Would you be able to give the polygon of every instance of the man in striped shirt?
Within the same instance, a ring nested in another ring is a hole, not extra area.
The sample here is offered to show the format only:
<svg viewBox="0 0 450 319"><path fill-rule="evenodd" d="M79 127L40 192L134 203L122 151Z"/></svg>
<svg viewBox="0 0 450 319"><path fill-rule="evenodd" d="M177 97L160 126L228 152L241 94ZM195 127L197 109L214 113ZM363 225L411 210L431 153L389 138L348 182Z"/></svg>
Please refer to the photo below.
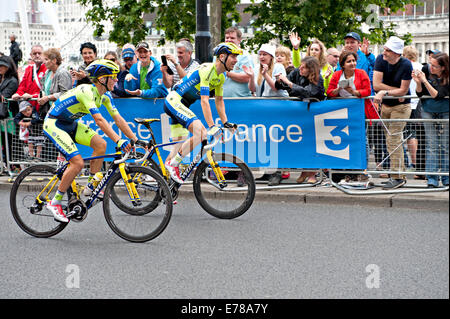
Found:
<svg viewBox="0 0 450 319"><path fill-rule="evenodd" d="M161 70L163 74L163 82L167 89L171 89L176 83L190 72L195 69L200 65L197 61L192 58L193 49L192 45L188 39L181 39L176 45L177 54L178 62L176 61L174 56L170 54L165 55L170 65L166 66L162 65ZM168 73L168 67L172 70L173 75Z"/></svg>

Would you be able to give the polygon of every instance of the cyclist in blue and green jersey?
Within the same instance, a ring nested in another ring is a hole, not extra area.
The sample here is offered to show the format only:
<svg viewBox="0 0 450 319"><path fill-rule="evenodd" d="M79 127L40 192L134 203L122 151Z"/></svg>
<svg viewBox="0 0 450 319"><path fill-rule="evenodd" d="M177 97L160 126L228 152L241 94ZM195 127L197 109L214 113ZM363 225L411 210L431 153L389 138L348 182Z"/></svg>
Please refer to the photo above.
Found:
<svg viewBox="0 0 450 319"><path fill-rule="evenodd" d="M224 72L232 70L237 61L237 56L242 54L242 50L237 47L234 43L226 42L218 45L214 50L214 54L217 58L215 62L211 63L203 63L198 68L187 75L179 82L176 84L165 100L164 107L165 112L170 116L172 125L180 125L190 131L193 136L189 139L173 148L166 161L165 165L172 179L179 184L183 183L179 170L179 165L184 157L188 155L201 141L206 140L207 135L214 135L219 129L215 126L209 102L210 91L214 90L216 108L220 118L224 126L232 129L236 126L228 122L223 97L223 84L225 80ZM202 123L194 113L188 107L200 98L204 118L208 127L207 131Z"/></svg>
<svg viewBox="0 0 450 319"><path fill-rule="evenodd" d="M54 198L46 206L53 214L57 221L64 222L69 222L62 209L61 204L62 198L74 179L84 167L84 162L75 144L76 143L88 146L94 149L92 156L100 156L105 154L107 144L105 140L92 129L77 120L90 113L98 127L124 151L129 152L132 148L130 140L121 138L99 112L99 106L104 105L120 130L134 143L137 139L127 123L120 115L115 107L111 93L117 80L117 75L119 68L114 62L107 60L95 60L85 70L94 84L82 84L68 91L57 99L44 120L44 132L70 163L63 175ZM92 180L93 176L101 169L103 158L90 161L90 175L88 182Z"/></svg>

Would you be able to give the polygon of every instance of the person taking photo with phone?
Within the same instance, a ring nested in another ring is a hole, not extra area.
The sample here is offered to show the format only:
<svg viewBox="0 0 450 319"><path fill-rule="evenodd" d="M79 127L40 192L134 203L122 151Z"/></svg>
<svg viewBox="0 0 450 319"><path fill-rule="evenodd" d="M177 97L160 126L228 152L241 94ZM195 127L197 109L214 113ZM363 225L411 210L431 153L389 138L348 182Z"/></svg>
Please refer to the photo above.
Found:
<svg viewBox="0 0 450 319"><path fill-rule="evenodd" d="M199 66L199 62L192 58L193 48L191 42L187 39L181 39L176 45L177 56L178 62L173 55L169 54L161 56L162 64L161 69L163 76L163 82L166 88L171 89L178 81L186 76L190 71L195 70Z"/></svg>

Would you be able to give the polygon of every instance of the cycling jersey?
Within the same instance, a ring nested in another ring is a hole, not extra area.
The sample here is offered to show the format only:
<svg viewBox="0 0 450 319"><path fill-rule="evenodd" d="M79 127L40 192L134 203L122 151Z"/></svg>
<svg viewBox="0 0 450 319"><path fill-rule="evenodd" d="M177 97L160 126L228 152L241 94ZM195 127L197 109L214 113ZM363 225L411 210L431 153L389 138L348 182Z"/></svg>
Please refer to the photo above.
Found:
<svg viewBox="0 0 450 319"><path fill-rule="evenodd" d="M167 97L164 104L164 109L167 114L171 116L172 119L171 124L180 124L187 129L191 123L198 118L196 116L188 107L202 96L210 97L210 91L214 90L216 96L223 96L223 86L225 79L224 73L218 74L214 63L204 63L187 75L179 82L174 87Z"/></svg>
<svg viewBox="0 0 450 319"><path fill-rule="evenodd" d="M215 96L223 96L223 86L225 79L223 72L218 76L214 63L204 63L192 72L184 77L181 82L177 83L173 88L175 92L182 97L182 102L187 106L192 104L202 96L209 96L211 90L215 90Z"/></svg>
<svg viewBox="0 0 450 319"><path fill-rule="evenodd" d="M119 114L114 104L112 96L109 91L100 96L95 86L90 84L83 84L64 93L53 105L49 111L44 122L44 132L66 158L68 160L79 154L79 152L74 142L84 145L89 146L92 138L97 134L95 131L77 120L78 119L88 114L93 115L99 113L99 106L104 105L112 117Z"/></svg>
<svg viewBox="0 0 450 319"><path fill-rule="evenodd" d="M48 113L48 117L60 120L66 122L72 122L88 114L93 115L99 113L98 109L101 105L105 106L111 116L118 114L118 112L114 104L112 95L109 91L100 96L95 86L90 84L83 84L72 89L60 96Z"/></svg>

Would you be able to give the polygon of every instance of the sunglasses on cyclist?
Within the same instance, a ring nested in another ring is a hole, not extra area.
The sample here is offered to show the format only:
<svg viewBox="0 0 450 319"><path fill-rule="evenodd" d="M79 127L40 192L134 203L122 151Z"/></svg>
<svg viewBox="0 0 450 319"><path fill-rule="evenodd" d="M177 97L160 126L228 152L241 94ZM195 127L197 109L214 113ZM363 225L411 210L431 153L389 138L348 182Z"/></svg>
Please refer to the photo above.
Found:
<svg viewBox="0 0 450 319"><path fill-rule="evenodd" d="M109 75L105 75L98 77L98 79L103 78L109 77L113 79L116 79L117 78L117 74L113 74Z"/></svg>

